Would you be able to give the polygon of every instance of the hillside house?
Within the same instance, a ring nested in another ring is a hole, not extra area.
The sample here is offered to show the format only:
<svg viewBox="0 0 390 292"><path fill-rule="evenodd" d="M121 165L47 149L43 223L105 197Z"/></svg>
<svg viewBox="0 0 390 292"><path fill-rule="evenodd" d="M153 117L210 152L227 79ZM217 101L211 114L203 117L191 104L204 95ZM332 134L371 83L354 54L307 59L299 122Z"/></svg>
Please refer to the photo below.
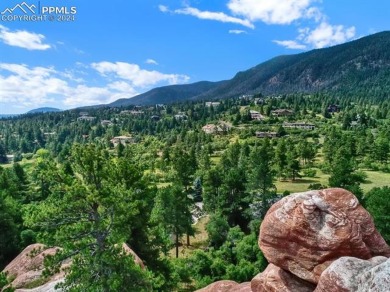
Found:
<svg viewBox="0 0 390 292"><path fill-rule="evenodd" d="M95 120L95 117L84 115L81 116L76 119L79 121L91 121Z"/></svg>
<svg viewBox="0 0 390 292"><path fill-rule="evenodd" d="M277 138L279 136L277 132L268 132L256 131L255 135L256 135L257 138Z"/></svg>
<svg viewBox="0 0 390 292"><path fill-rule="evenodd" d="M135 116L144 114L144 112L140 110L124 110L120 112L120 114L125 115L135 115Z"/></svg>
<svg viewBox="0 0 390 292"><path fill-rule="evenodd" d="M273 116L280 117L284 117L293 115L293 111L292 110L284 109L279 109L271 111L271 113Z"/></svg>
<svg viewBox="0 0 390 292"><path fill-rule="evenodd" d="M303 122L294 122L292 123L284 122L282 126L283 126L283 128L301 129L308 130L313 130L315 129L315 125L309 123Z"/></svg>
<svg viewBox="0 0 390 292"><path fill-rule="evenodd" d="M102 126L111 126L114 124L109 120L102 120L101 123Z"/></svg>
<svg viewBox="0 0 390 292"><path fill-rule="evenodd" d="M133 137L127 136L115 136L117 137L113 137L110 141L114 146L115 148L120 143L125 146L127 144L135 143L135 139Z"/></svg>
<svg viewBox="0 0 390 292"><path fill-rule="evenodd" d="M264 120L264 116L259 113L259 112L252 110L250 110L251 119L254 120Z"/></svg>
<svg viewBox="0 0 390 292"><path fill-rule="evenodd" d="M220 102L206 102L205 105L207 107L218 107L220 104Z"/></svg>
<svg viewBox="0 0 390 292"><path fill-rule="evenodd" d="M174 115L174 118L177 120L187 120L188 118L189 117L185 114L180 112L181 113L177 113L179 114Z"/></svg>
<svg viewBox="0 0 390 292"><path fill-rule="evenodd" d="M202 130L207 134L213 134L224 131L221 128L214 124L208 124L204 126L203 125Z"/></svg>

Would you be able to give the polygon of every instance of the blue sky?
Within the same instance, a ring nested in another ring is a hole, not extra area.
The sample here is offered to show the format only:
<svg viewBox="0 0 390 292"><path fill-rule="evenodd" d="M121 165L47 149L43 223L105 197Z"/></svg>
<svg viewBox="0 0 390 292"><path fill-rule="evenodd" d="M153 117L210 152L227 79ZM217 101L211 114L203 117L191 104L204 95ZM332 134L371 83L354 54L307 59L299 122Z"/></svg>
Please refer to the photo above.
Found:
<svg viewBox="0 0 390 292"><path fill-rule="evenodd" d="M108 103L120 98L129 98L158 86L196 82L202 80L217 81L231 78L239 71L245 70L278 55L293 54L342 43L377 32L390 29L390 1L386 0L229 0L118 0L104 1L66 0L62 1L48 0L28 0L24 1L0 0L0 89L0 114L13 113L23 113L36 107L49 106L66 109L87 105Z"/></svg>

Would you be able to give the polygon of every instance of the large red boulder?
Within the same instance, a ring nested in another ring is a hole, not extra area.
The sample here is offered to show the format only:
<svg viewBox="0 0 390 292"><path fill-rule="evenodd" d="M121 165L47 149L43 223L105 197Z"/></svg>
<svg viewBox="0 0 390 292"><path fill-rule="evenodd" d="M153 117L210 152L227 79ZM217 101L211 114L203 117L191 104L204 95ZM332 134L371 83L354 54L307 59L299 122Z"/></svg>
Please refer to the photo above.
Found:
<svg viewBox="0 0 390 292"><path fill-rule="evenodd" d="M350 257L343 257L333 262L322 274L315 292L329 292L327 291L338 292L350 291L357 292L366 292L364 291L377 292L390 291L390 259L380 256L367 260Z"/></svg>
<svg viewBox="0 0 390 292"><path fill-rule="evenodd" d="M222 280L213 283L199 290L194 291L197 292L230 292L232 288L237 286L239 285L237 282L229 280Z"/></svg>
<svg viewBox="0 0 390 292"><path fill-rule="evenodd" d="M251 290L254 292L311 292L315 289L315 285L309 282L303 280L299 278L291 273L280 268L270 263L267 268L261 273L254 277L251 282Z"/></svg>
<svg viewBox="0 0 390 292"><path fill-rule="evenodd" d="M265 256L269 262L281 268L294 274L304 280L317 284L321 274L332 262L341 257L346 256L368 259L379 255L390 256L390 248L376 229L371 216L359 203L356 197L348 191L338 188L319 190L293 194L282 199L273 205L267 213L260 228L259 245Z"/></svg>

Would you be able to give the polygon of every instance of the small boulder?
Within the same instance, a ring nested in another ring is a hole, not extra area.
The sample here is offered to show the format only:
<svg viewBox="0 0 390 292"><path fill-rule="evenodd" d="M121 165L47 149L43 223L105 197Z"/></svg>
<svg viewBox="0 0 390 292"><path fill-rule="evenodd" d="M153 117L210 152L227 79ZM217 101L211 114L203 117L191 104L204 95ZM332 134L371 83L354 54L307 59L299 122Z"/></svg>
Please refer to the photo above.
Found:
<svg viewBox="0 0 390 292"><path fill-rule="evenodd" d="M347 291L356 292L364 292L368 291L373 292L377 292L390 291L390 259L380 256L368 260L364 260L352 257L343 257L333 262L322 274L315 292L326 292L330 291L335 292L343 292Z"/></svg>
<svg viewBox="0 0 390 292"><path fill-rule="evenodd" d="M315 285L309 282L303 280L299 278L293 274L278 267L270 263L265 270L261 273L254 277L251 282L251 291L256 292L311 292L315 289Z"/></svg>

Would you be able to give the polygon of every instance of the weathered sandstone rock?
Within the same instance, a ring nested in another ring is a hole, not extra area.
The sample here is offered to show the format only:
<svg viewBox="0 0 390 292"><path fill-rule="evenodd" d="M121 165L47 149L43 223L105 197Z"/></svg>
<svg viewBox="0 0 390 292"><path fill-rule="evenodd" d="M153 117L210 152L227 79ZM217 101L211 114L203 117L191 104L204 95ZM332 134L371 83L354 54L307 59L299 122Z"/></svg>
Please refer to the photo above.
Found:
<svg viewBox="0 0 390 292"><path fill-rule="evenodd" d="M253 292L311 292L315 289L315 285L309 282L303 280L299 278L291 273L280 268L270 263L265 270L261 273L254 277L251 282L251 288Z"/></svg>
<svg viewBox="0 0 390 292"><path fill-rule="evenodd" d="M315 292L326 292L330 291L335 292L364 292L368 291L373 292L377 292L390 291L390 259L380 256L368 260L364 260L352 257L343 257L333 262L322 274Z"/></svg>
<svg viewBox="0 0 390 292"><path fill-rule="evenodd" d="M243 283L242 283L232 287L230 290L227 291L231 292L252 292L251 286L251 282L245 282Z"/></svg>
<svg viewBox="0 0 390 292"><path fill-rule="evenodd" d="M292 194L275 203L269 210L260 228L259 245L268 261L273 264L296 275L300 278L313 283L317 283L322 272L334 261L343 256L351 256L363 259L369 259L377 255L390 256L390 249L376 229L371 216L359 203L357 199L352 193L340 188L332 188L323 190Z"/></svg>
<svg viewBox="0 0 390 292"><path fill-rule="evenodd" d="M239 285L237 282L228 280L222 280L213 283L199 290L196 290L196 292L229 292L233 291L231 289L238 286Z"/></svg>
<svg viewBox="0 0 390 292"><path fill-rule="evenodd" d="M48 248L42 244L34 244L27 247L10 263L6 267L3 272L7 273L8 278L13 279L12 284L11 282L12 287L17 288L16 291L23 292L50 292L55 291L54 288L56 284L64 280L65 273L62 269L71 265L71 259L64 262L61 267L61 271L47 279L47 283L33 289L20 289L25 287L29 284L41 278L44 267L44 258L48 255L53 255L60 249L57 247ZM133 256L135 263L144 269L145 267L142 261L138 256L125 242L122 246L125 253Z"/></svg>
<svg viewBox="0 0 390 292"><path fill-rule="evenodd" d="M57 252L58 248L48 248L41 244L34 244L27 247L10 263L6 266L3 272L7 273L9 278L14 279L12 282L12 286L15 288L20 288L24 287L28 284L40 278L44 268L43 263L45 256L49 255L53 255Z"/></svg>

